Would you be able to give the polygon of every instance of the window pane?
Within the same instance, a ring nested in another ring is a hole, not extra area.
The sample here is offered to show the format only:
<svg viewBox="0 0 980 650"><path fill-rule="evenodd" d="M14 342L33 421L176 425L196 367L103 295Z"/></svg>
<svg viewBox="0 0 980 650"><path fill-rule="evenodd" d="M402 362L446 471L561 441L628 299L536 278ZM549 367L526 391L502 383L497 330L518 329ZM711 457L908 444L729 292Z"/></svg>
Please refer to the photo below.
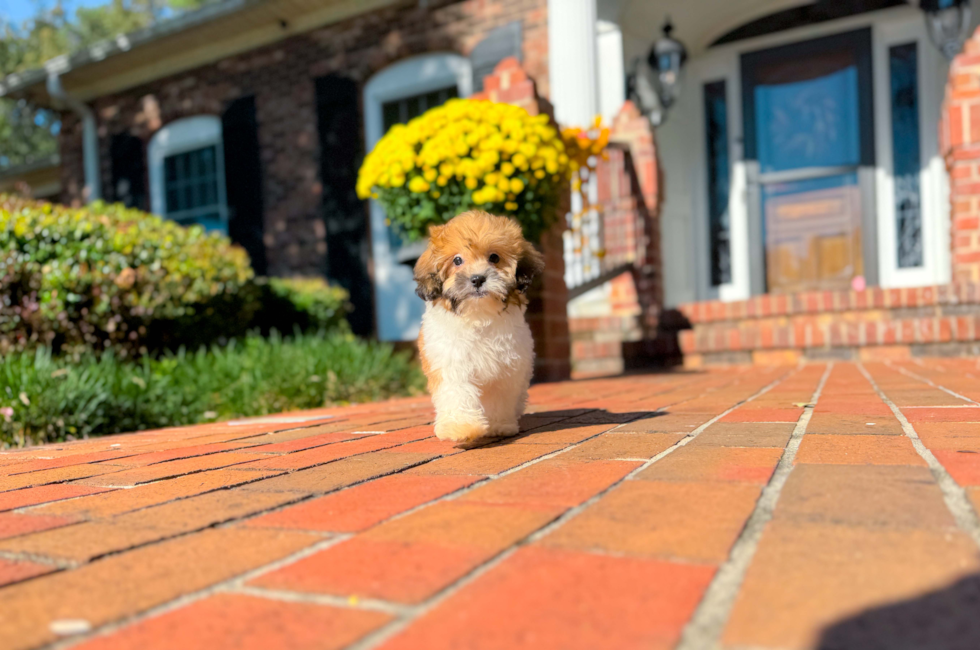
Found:
<svg viewBox="0 0 980 650"><path fill-rule="evenodd" d="M182 223L199 222L210 226L220 220L218 181L216 170L217 150L213 145L208 147L169 156L164 161L165 177L166 215Z"/></svg>
<svg viewBox="0 0 980 650"><path fill-rule="evenodd" d="M810 167L855 165L860 162L860 148L858 67L852 52L834 52L823 58L809 59L790 74L786 70L786 62L780 61L760 71L764 81L755 87L756 127L759 137L758 152L761 172L771 172Z"/></svg>
<svg viewBox="0 0 980 650"><path fill-rule="evenodd" d="M416 95L405 100L407 111L406 122L420 115L422 111L421 103L420 101L425 95Z"/></svg>
<svg viewBox="0 0 980 650"><path fill-rule="evenodd" d="M920 143L917 64L917 49L916 42L892 47L889 51L891 114L897 245L897 260L899 268L921 267L923 262L921 204L919 183L920 163Z"/></svg>
<svg viewBox="0 0 980 650"><path fill-rule="evenodd" d="M704 85L704 106L705 110L708 171L708 211L711 283L714 287L731 281L729 206L730 171L729 163L726 87L724 80Z"/></svg>
<svg viewBox="0 0 980 650"><path fill-rule="evenodd" d="M444 102L445 100L440 97L442 93L439 91L435 91L425 95L424 100L424 110L438 106Z"/></svg>
<svg viewBox="0 0 980 650"><path fill-rule="evenodd" d="M387 132L391 127L400 122L400 102L397 101L383 103L383 126L384 132Z"/></svg>

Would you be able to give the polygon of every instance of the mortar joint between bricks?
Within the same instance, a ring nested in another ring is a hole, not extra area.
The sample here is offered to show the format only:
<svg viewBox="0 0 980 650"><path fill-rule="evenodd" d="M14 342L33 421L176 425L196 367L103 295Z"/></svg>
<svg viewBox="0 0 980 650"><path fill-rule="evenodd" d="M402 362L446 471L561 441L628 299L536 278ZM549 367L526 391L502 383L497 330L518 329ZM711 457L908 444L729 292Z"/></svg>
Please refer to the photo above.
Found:
<svg viewBox="0 0 980 650"><path fill-rule="evenodd" d="M919 375L899 366L895 366L890 360L885 360L885 365L909 377L925 383L954 397L968 402L979 407L980 403L941 385L935 383L931 380L925 377Z"/></svg>
<svg viewBox="0 0 980 650"><path fill-rule="evenodd" d="M881 399L891 410L900 423L904 432L921 458L926 462L943 495L944 500L958 527L971 537L975 544L980 545L980 517L971 502L964 488L958 484L930 450L922 442L913 426L898 407L877 384L861 362L856 366L869 382Z"/></svg>
<svg viewBox="0 0 980 650"><path fill-rule="evenodd" d="M720 566L691 618L684 629L677 650L707 650L717 648L747 571L754 557L765 528L772 517L781 492L794 466L796 454L823 389L832 371L834 363L830 362L823 373L809 402L804 408L777 466L734 544L725 563Z"/></svg>
<svg viewBox="0 0 980 650"><path fill-rule="evenodd" d="M97 637L105 637L133 624L171 612L216 594L234 591L236 587L266 572L274 570L325 549L350 537L350 535L338 535L332 538L311 545L276 561L251 570L241 575L220 582L203 589L180 596L167 602L148 609L102 625L88 632L57 641L45 646L44 650L65 650Z"/></svg>
<svg viewBox="0 0 980 650"><path fill-rule="evenodd" d="M625 481L677 448L693 439L699 433L715 422L736 409L768 392L797 370L791 370L747 398L740 401L696 430L667 450L656 456L591 498L567 511L536 531L532 532L503 551L475 568L464 576L420 604L414 613L395 620L352 645L346 650L369 650L383 643L406 628L411 622L432 609L462 588L504 561L519 549L538 540L600 499ZM596 434L580 442L545 456L553 457L575 448L594 438L627 424L622 423L608 431ZM543 457L496 475L499 477L545 459ZM471 486L453 494L458 495L470 490ZM698 397L710 393L712 389L705 389ZM725 386L735 383L734 379ZM682 403L690 400L682 400L676 403Z"/></svg>

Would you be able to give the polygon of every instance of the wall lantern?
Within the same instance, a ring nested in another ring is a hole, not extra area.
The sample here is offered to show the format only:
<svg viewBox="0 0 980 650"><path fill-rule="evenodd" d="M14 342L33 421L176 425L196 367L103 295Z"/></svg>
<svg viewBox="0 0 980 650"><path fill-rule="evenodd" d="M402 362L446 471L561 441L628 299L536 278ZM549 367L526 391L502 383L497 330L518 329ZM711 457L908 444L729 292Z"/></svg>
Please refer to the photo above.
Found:
<svg viewBox="0 0 980 650"><path fill-rule="evenodd" d="M682 43L671 36L674 28L668 17L662 28L663 35L652 46L647 56L646 65L638 58L633 62L632 69L627 78L627 97L635 102L640 110L656 125L662 124L667 112L680 96L682 70L687 58L686 48Z"/></svg>
<svg viewBox="0 0 980 650"><path fill-rule="evenodd" d="M951 60L960 52L967 37L971 22L971 11L970 0L921 0L920 7L925 14L925 19L931 40L947 59Z"/></svg>

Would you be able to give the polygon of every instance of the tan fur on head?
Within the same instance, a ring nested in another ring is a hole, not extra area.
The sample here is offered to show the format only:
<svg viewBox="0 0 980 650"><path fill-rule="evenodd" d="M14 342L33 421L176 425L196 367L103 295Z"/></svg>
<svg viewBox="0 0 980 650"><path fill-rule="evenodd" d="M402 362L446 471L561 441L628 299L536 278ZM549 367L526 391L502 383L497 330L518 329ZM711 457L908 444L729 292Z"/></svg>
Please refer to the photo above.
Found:
<svg viewBox="0 0 980 650"><path fill-rule="evenodd" d="M475 210L460 214L445 225L430 227L430 244L415 265L414 276L417 286L416 293L426 302L437 302L447 308L455 310L466 300L494 297L503 304L518 304L535 276L544 270L543 256L523 236L520 225L514 220ZM474 284L474 279L482 278L479 285Z"/></svg>
<svg viewBox="0 0 980 650"><path fill-rule="evenodd" d="M443 226L431 227L429 246L415 265L416 292L427 304L419 339L420 355L436 410L435 435L467 445L483 438L513 435L519 431L518 421L525 408L534 359L533 342L524 315L527 302L525 293L533 278L544 270L543 256L523 237L520 226L514 220L472 210L456 217Z"/></svg>

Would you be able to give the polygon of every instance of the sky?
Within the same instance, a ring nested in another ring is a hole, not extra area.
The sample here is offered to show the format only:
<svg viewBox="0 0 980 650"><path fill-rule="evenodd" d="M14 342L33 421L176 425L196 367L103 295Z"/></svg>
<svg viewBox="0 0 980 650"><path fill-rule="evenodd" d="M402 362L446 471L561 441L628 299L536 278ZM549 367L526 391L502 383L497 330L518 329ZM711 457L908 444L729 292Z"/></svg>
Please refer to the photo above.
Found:
<svg viewBox="0 0 980 650"><path fill-rule="evenodd" d="M37 0L0 0L0 19L19 24L34 15L39 6L44 7L53 5L53 1ZM64 0L63 5L69 14L73 14L77 8L103 4L109 0Z"/></svg>

